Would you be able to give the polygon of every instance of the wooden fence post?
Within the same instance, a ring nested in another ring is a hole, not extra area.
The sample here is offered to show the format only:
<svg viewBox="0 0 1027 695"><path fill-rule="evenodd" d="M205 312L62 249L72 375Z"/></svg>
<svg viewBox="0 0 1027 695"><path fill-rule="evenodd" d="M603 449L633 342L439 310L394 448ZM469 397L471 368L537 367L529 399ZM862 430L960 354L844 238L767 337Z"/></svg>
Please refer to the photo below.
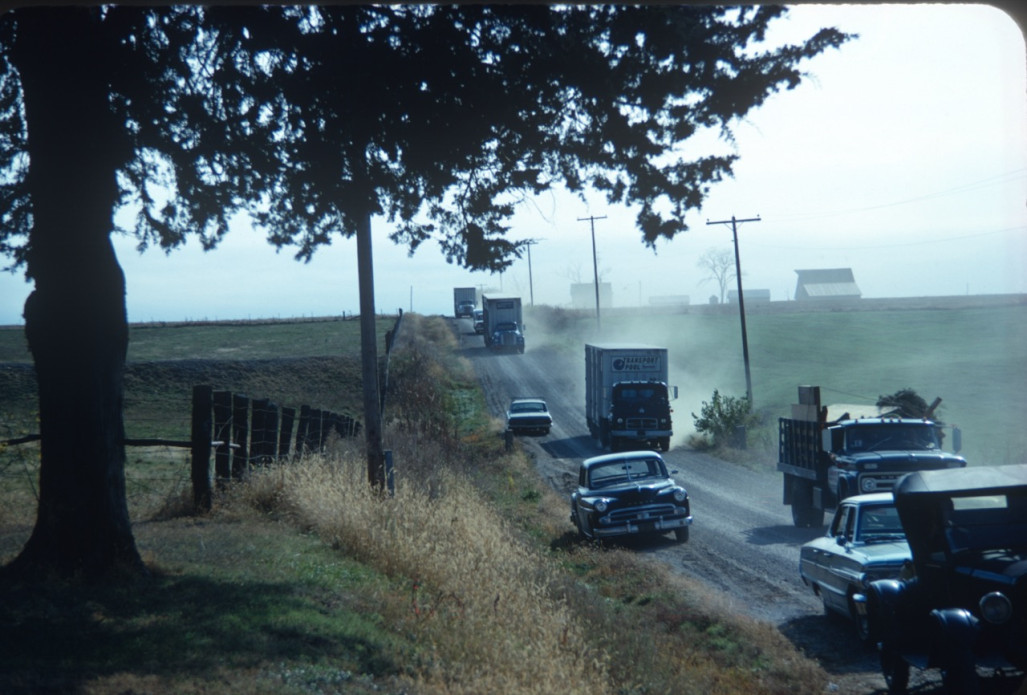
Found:
<svg viewBox="0 0 1027 695"><path fill-rule="evenodd" d="M254 399L252 403L251 418L251 431L250 464L255 465L266 465L274 459L277 436L277 407L267 399Z"/></svg>
<svg viewBox="0 0 1027 695"><path fill-rule="evenodd" d="M291 407L282 407L278 446L278 454L279 458L284 459L290 455L290 444L292 437L292 433L293 425L296 413L295 409Z"/></svg>
<svg viewBox="0 0 1027 695"><path fill-rule="evenodd" d="M191 436L191 476L194 507L200 511L210 511L212 504L210 465L212 421L212 387L208 385L194 385L192 401Z"/></svg>
<svg viewBox="0 0 1027 695"><path fill-rule="evenodd" d="M310 423L309 440L311 444L311 449L319 453L323 450L324 440L324 412L320 409L311 409L310 414Z"/></svg>
<svg viewBox="0 0 1027 695"><path fill-rule="evenodd" d="M219 442L215 449L215 477L220 486L230 479L231 471L231 450L230 445L232 437L232 394L228 391L215 391L213 395L214 437Z"/></svg>
<svg viewBox="0 0 1027 695"><path fill-rule="evenodd" d="M311 412L311 408L304 404L300 409L300 414L296 442L295 453L297 457L301 457L309 453L310 444Z"/></svg>
<svg viewBox="0 0 1027 695"><path fill-rule="evenodd" d="M233 394L232 403L232 424L233 440L237 447L233 453L231 471L232 479L240 480L245 476L248 459L248 430L249 420L248 416L249 400L244 394Z"/></svg>

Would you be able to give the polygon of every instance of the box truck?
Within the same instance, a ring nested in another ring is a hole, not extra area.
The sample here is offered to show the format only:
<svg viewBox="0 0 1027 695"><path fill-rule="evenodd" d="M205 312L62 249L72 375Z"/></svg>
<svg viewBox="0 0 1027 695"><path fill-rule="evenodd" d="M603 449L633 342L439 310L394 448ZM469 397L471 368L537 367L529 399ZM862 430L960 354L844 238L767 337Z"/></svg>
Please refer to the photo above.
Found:
<svg viewBox="0 0 1027 695"><path fill-rule="evenodd" d="M644 448L665 451L669 449L672 430L671 390L668 386L668 353L666 348L640 344L585 344L585 366L586 418L590 434L604 448L608 447L613 451L631 448Z"/></svg>
<svg viewBox="0 0 1027 695"><path fill-rule="evenodd" d="M483 322L483 336L486 347L496 352L507 351L523 353L525 348L523 332L522 306L520 297L492 297L484 296L482 300Z"/></svg>
<svg viewBox="0 0 1027 695"><path fill-rule="evenodd" d="M467 317L472 317L478 303L478 292L476 287L459 287L453 289L454 309L454 315L456 318Z"/></svg>

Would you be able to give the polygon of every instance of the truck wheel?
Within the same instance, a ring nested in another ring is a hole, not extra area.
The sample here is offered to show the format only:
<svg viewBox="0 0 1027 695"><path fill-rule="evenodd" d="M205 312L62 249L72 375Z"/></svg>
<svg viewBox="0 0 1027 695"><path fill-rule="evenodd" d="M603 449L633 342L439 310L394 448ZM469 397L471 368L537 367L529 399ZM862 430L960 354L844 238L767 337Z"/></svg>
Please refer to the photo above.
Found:
<svg viewBox="0 0 1027 695"><path fill-rule="evenodd" d="M670 450L670 437L661 437L658 442L661 450L665 452Z"/></svg>
<svg viewBox="0 0 1027 695"><path fill-rule="evenodd" d="M811 483L802 479L798 479L793 482L792 499L792 512L793 522L796 527L814 527L823 525L824 513L823 509L818 509L813 506L813 487Z"/></svg>

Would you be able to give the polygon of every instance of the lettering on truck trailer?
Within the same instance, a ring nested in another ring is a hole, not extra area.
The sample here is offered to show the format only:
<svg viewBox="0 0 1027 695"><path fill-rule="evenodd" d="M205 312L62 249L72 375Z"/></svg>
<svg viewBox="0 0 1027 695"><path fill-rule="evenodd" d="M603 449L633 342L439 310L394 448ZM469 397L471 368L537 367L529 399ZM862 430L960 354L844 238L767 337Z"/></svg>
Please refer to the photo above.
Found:
<svg viewBox="0 0 1027 695"><path fill-rule="evenodd" d="M612 362L612 369L615 371L648 371L660 368L660 359L659 355L635 356L617 357Z"/></svg>

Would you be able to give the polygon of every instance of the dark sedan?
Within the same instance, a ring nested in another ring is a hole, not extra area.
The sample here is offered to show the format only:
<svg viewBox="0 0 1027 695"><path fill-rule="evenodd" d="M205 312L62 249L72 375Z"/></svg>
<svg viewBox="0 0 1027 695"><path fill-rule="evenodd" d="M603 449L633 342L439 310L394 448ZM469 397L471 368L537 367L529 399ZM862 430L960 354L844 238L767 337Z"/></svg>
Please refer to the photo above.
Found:
<svg viewBox="0 0 1027 695"><path fill-rule="evenodd" d="M571 520L582 537L589 539L600 539L616 536L646 534L657 535L673 532L678 543L687 541L692 520L688 492L671 477L661 456L654 451L631 451L599 456L584 460L579 467L578 487L571 497Z"/></svg>

